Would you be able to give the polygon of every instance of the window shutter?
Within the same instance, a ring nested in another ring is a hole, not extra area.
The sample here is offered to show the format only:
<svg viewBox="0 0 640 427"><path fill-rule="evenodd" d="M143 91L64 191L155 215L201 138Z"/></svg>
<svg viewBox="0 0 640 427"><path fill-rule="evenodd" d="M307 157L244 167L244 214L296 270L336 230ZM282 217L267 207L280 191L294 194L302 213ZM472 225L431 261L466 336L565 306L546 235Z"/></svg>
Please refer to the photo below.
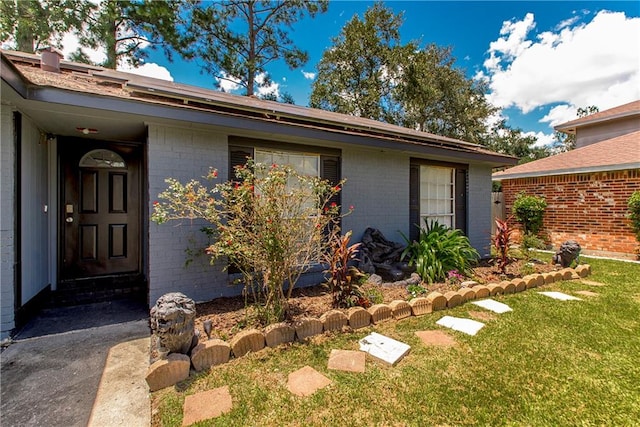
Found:
<svg viewBox="0 0 640 427"><path fill-rule="evenodd" d="M455 228L460 230L467 235L467 170L463 169L456 169L455 182L455 192L454 201L455 205L454 209L455 217Z"/></svg>
<svg viewBox="0 0 640 427"><path fill-rule="evenodd" d="M410 170L409 195L410 197L409 216L410 223L409 238L412 240L418 240L420 221L420 195L419 191L420 185L420 166L416 164L410 164Z"/></svg>
<svg viewBox="0 0 640 427"><path fill-rule="evenodd" d="M341 179L340 162L340 158L335 156L321 156L320 159L321 163L320 172L320 177L328 181L333 186L337 185ZM334 196L330 199L329 203L335 203L339 206L341 206L341 192Z"/></svg>
<svg viewBox="0 0 640 427"><path fill-rule="evenodd" d="M229 147L229 181L236 181L235 172L235 167L246 164L248 157L253 158L254 154L252 148L244 147Z"/></svg>

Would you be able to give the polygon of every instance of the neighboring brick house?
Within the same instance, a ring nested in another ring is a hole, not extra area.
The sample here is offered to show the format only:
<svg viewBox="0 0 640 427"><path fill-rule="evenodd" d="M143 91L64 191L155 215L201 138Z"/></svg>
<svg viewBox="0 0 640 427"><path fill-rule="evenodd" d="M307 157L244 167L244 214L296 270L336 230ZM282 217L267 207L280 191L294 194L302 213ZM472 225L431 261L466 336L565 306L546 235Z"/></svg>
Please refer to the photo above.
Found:
<svg viewBox="0 0 640 427"><path fill-rule="evenodd" d="M633 192L640 189L640 100L556 126L557 131L576 134L576 149L532 162L523 164L493 174L493 180L501 181L506 211L509 216L515 197L521 192L546 198L547 206L544 215L543 232L556 249L562 242L571 239L578 241L586 253L631 258L635 258L638 243L629 222L627 202Z"/></svg>
<svg viewBox="0 0 640 427"><path fill-rule="evenodd" d="M368 226L379 229L389 240L402 241L402 234L411 235L425 216L465 231L472 245L483 255L489 253L491 221L491 174L494 167L516 164L517 159L465 142L362 118L209 90L77 63L53 61L53 70L41 69L41 56L2 50L1 156L0 303L0 339L5 338L41 296L65 293L92 295L97 290L119 294L139 287L151 306L165 292L180 291L199 302L240 293L242 288L234 285L221 260L212 267L204 257L185 268L185 250L192 240L205 244L201 221L188 222L177 228L175 222L159 225L149 221L155 198L166 187L165 178L173 177L183 181L204 176L214 166L223 178L230 176L232 166L249 155L262 160L277 158L304 169L299 171L336 181L347 179L340 203L355 206L354 212L344 218L341 226L359 240Z"/></svg>

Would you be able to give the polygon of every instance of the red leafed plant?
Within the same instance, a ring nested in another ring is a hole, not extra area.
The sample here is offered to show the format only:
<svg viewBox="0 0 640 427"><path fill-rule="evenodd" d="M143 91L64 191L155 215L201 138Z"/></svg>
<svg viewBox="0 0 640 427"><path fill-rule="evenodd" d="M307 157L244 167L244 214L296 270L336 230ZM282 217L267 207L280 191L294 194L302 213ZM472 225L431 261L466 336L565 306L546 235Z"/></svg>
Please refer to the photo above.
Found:
<svg viewBox="0 0 640 427"><path fill-rule="evenodd" d="M493 237L493 244L496 254L494 258L495 264L499 267L502 274L506 274L506 268L514 259L508 255L512 244L511 236L513 232L508 220L502 220L496 217L495 221L496 227L496 231Z"/></svg>
<svg viewBox="0 0 640 427"><path fill-rule="evenodd" d="M343 237L338 233L331 236L330 248L324 257L329 267L325 272L330 273L330 277L328 283L333 296L333 306L337 308L342 307L350 307L360 305L364 306L368 303L359 290L359 278L363 275L354 267L349 265L351 261L355 259L361 243L349 244L352 233L350 230Z"/></svg>

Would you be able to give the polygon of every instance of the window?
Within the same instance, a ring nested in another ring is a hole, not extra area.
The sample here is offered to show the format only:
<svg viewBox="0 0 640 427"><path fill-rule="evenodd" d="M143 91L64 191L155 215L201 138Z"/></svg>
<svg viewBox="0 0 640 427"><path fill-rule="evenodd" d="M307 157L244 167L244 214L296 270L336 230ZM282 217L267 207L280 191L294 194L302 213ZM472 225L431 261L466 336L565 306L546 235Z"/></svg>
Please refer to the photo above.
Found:
<svg viewBox="0 0 640 427"><path fill-rule="evenodd" d="M425 219L429 222L433 220L452 229L455 224L455 205L454 201L455 189L455 169L446 167L431 166L423 165L420 168L420 223L422 227L425 223Z"/></svg>
<svg viewBox="0 0 640 427"><path fill-rule="evenodd" d="M289 165L301 175L318 177L320 174L320 155L288 152L268 151L260 149L255 149L255 159L256 163L262 163L268 165L274 164L283 165Z"/></svg>
<svg viewBox="0 0 640 427"><path fill-rule="evenodd" d="M97 149L89 152L82 157L79 163L79 167L106 168L125 168L126 164L123 158L115 152L104 149Z"/></svg>

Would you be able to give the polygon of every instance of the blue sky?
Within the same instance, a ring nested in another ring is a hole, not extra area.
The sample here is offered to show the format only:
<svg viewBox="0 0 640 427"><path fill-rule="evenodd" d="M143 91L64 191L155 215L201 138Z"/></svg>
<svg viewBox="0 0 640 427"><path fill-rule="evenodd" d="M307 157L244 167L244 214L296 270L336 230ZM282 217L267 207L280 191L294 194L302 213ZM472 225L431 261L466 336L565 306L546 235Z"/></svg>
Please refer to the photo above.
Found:
<svg viewBox="0 0 640 427"><path fill-rule="evenodd" d="M594 104L602 110L640 98L640 2L598 1L388 1L384 4L395 12L404 14L404 23L400 31L403 42L418 40L424 45L432 43L451 47L458 67L463 68L469 77L481 76L490 80L490 101L501 109L501 116L507 118L509 124L537 136L540 144L549 143L553 133L552 125L575 119L576 108ZM332 45L331 39L339 34L342 27L356 14L361 17L373 1L330 1L328 12L295 24L291 37L299 47L309 52L310 60L302 69L290 70L282 63L273 63L268 69L274 84L271 89L291 93L298 105L307 106L316 67L324 51ZM148 62L153 75L162 75L175 81L213 89L213 77L201 74L196 64L175 59L171 64L161 52L151 52ZM152 64L167 68L162 70Z"/></svg>

